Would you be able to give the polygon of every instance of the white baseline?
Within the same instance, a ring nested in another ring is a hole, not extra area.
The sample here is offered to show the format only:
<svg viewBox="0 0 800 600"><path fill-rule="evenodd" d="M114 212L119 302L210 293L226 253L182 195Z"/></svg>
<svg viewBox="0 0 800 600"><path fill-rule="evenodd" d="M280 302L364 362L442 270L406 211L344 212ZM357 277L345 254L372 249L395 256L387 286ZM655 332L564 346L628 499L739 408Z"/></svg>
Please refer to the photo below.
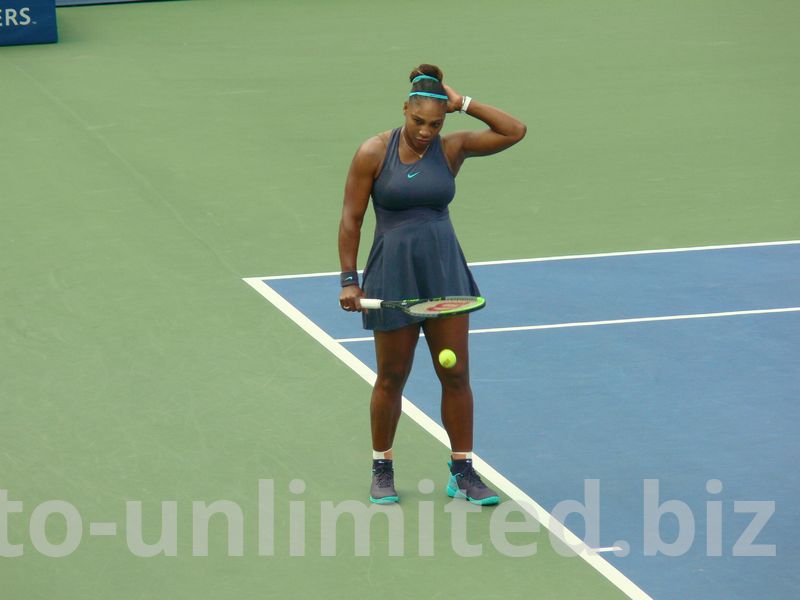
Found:
<svg viewBox="0 0 800 600"><path fill-rule="evenodd" d="M469 266L486 266L508 264L570 260L628 256L666 253L695 252L744 248L796 245L800 244L800 240L787 240L783 241L761 242L734 244L676 248L642 250L589 254L513 259L490 261L469 262ZM269 276L257 278L264 280L273 280L331 276L339 275L339 271L295 274ZM364 270L358 270L360 275Z"/></svg>

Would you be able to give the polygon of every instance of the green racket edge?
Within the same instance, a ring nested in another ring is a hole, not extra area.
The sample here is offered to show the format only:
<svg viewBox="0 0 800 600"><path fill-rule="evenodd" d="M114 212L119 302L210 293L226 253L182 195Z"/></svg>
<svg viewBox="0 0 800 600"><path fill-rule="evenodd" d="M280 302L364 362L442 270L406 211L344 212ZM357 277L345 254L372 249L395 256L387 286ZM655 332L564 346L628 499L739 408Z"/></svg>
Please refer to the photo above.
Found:
<svg viewBox="0 0 800 600"><path fill-rule="evenodd" d="M429 318L436 318L452 316L471 313L484 308L486 305L486 298L479 296L475 297L476 305L468 308L464 308L449 310L433 313L418 313L410 311L408 312L414 316L417 316ZM428 301L446 301L453 297L430 298Z"/></svg>

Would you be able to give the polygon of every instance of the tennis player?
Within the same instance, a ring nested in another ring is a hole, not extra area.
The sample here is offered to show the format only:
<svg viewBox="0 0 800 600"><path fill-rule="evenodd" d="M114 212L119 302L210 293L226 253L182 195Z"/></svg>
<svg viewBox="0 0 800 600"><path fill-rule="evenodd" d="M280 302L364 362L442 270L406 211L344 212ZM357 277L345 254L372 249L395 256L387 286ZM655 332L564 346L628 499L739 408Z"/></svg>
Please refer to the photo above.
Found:
<svg viewBox="0 0 800 600"><path fill-rule="evenodd" d="M403 106L404 121L402 126L367 139L355 154L347 177L338 240L341 269L340 307L347 311L362 311L358 300L363 297L390 299L422 298L452 295L480 296L451 224L448 207L455 194L455 178L466 158L495 154L519 142L526 134L526 125L501 110L461 94L443 83L443 72L435 65L421 64L410 73L411 90ZM363 327L374 332L378 374L370 404L373 457L373 475L369 500L383 505L399 501L394 482L392 445L401 412L401 394L412 367L415 349L422 327L442 389L441 414L452 448L448 494L483 506L500 502L496 493L482 482L472 465L473 435L473 398L469 377L468 336L469 315L424 320L396 310L363 310ZM376 218L376 230L361 284L358 279L357 259L362 223L371 196ZM440 135L447 114L457 112L482 120L489 128L481 131L463 131ZM437 360L440 350L451 348L458 358L455 366L446 370Z"/></svg>

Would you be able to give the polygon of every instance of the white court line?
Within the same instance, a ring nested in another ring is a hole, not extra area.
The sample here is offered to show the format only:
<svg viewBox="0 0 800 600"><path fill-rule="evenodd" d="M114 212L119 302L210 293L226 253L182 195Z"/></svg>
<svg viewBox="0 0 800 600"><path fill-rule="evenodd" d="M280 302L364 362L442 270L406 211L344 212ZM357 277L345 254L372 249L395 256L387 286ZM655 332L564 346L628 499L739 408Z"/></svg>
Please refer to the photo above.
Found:
<svg viewBox="0 0 800 600"><path fill-rule="evenodd" d="M594 254L574 255L534 258L513 259L493 261L475 262L469 263L470 266L484 266L508 264L584 259L628 256L671 253L692 252L718 250L744 248L763 247L800 244L800 240L788 240L784 241L749 243L692 247L615 252Z"/></svg>
<svg viewBox="0 0 800 600"><path fill-rule="evenodd" d="M493 328L475 329L469 330L469 334L496 333L553 329L583 327L666 321L740 316L796 312L800 312L800 307L789 307L783 308L765 309L707 313L636 318L612 320L550 324ZM366 337L344 338L334 340L340 343L347 343L373 341L375 337L368 336ZM424 333L419 336L424 338Z"/></svg>
<svg viewBox="0 0 800 600"><path fill-rule="evenodd" d="M558 539L570 548L630 598L634 600L652 600L652 598L606 560L597 553L603 549L592 549L524 492L477 455L473 453L473 462L480 473L548 530ZM358 374L369 384L374 386L376 375L372 370L268 285L264 282L264 278L246 278L243 280L315 339L324 347ZM444 429L404 396L402 402L402 409L404 413L449 449L449 440Z"/></svg>
<svg viewBox="0 0 800 600"><path fill-rule="evenodd" d="M654 254L705 251L742 248L763 247L800 244L800 240L787 240L785 241L761 242L736 244L658 249L575 255L500 260L494 261L470 262L468 266L484 266L525 263L598 258L628 256ZM333 272L325 272L271 276L258 278L265 280L274 280L330 276L339 275L338 271Z"/></svg>
<svg viewBox="0 0 800 600"><path fill-rule="evenodd" d="M609 546L611 547L606 547L592 548L593 551L597 553L606 552L619 552L623 550L623 548L619 546Z"/></svg>

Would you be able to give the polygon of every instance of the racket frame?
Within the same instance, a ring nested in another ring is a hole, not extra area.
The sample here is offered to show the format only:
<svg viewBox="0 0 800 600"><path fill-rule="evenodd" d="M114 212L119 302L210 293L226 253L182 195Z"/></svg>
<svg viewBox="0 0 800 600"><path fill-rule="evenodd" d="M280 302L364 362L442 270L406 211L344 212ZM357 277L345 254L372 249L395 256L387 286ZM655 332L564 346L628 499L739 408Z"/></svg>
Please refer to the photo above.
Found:
<svg viewBox="0 0 800 600"><path fill-rule="evenodd" d="M484 308L486 303L485 298L478 296L445 296L441 297L410 299L391 301L376 299L360 298L360 306L365 309L394 309L401 310L407 314L418 317L433 318L452 316L470 313ZM428 303L442 304L450 302L462 302L469 301L474 305L464 307L428 312L421 312L413 308Z"/></svg>

